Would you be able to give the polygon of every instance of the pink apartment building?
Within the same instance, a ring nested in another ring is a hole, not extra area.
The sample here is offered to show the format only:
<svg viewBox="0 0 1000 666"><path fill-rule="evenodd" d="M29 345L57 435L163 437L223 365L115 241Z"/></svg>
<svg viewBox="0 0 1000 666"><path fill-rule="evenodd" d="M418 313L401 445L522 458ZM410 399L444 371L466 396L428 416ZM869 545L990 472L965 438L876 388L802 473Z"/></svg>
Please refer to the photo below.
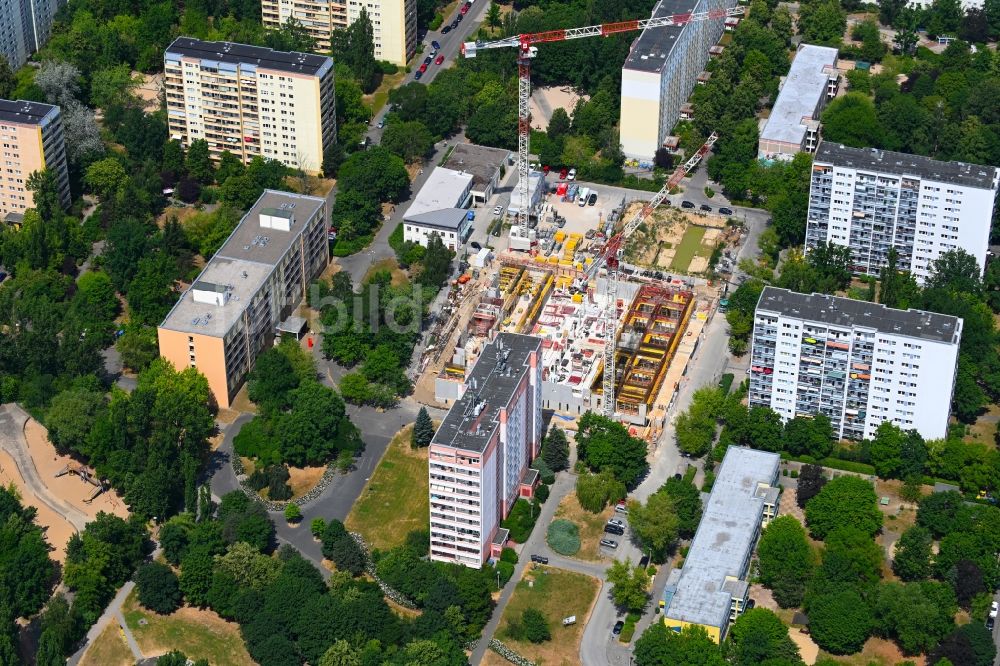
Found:
<svg viewBox="0 0 1000 666"><path fill-rule="evenodd" d="M429 448L430 542L430 559L479 567L492 557L498 557L507 539L507 531L499 526L519 497L530 498L537 482L538 472L527 467L540 450L542 434L541 394L542 390L541 340L531 336L500 333L483 351L464 382L464 393L451 408L435 435Z"/></svg>
<svg viewBox="0 0 1000 666"><path fill-rule="evenodd" d="M15 214L7 220L19 222L24 212L34 206L33 193L27 189L26 182L31 173L48 169L54 176L58 189L60 202L64 207L70 205L70 192L64 135L58 106L29 101L0 100L0 140L3 156L0 162L0 218Z"/></svg>

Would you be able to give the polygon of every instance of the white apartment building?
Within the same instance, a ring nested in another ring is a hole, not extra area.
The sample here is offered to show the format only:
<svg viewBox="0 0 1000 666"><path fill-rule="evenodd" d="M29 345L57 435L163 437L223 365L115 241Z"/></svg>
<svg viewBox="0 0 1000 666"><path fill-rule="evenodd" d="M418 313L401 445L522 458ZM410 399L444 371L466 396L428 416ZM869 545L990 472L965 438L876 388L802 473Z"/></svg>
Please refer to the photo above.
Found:
<svg viewBox="0 0 1000 666"><path fill-rule="evenodd" d="M760 133L758 147L758 159L769 162L776 160L791 160L798 152L814 152L820 140L820 115L827 102L836 95L839 82L837 63L838 50L834 48L803 44L798 49L788 74L782 81L779 94L773 108Z"/></svg>
<svg viewBox="0 0 1000 666"><path fill-rule="evenodd" d="M30 101L0 100L0 140L3 160L0 164L0 215L14 214L20 215L34 206L33 194L26 186L26 182L32 173L44 170L51 171L58 185L60 201L64 207L69 206L71 200L64 135L59 107Z"/></svg>
<svg viewBox="0 0 1000 666"><path fill-rule="evenodd" d="M777 412L783 420L822 413L829 417L838 438L859 439L872 437L880 424L889 420L905 430L916 429L926 440L946 437L963 322L961 318L915 310L899 310L872 303L818 294L809 295L768 286L763 290L756 308L752 342L749 405L768 407Z"/></svg>
<svg viewBox="0 0 1000 666"><path fill-rule="evenodd" d="M646 29L634 42L622 70L620 137L623 153L630 158L650 161L680 118L681 110L709 58L709 50L721 37L725 29L724 19L691 22L684 25ZM733 8L737 0L659 0L650 17L656 17Z"/></svg>
<svg viewBox="0 0 1000 666"><path fill-rule="evenodd" d="M321 171L324 151L336 142L334 71L332 58L311 54L275 51L267 48L224 42L209 42L180 36L166 50L164 60L169 133L187 148L195 139L207 140L213 158L218 159L226 150L248 163L256 156L277 160L288 166L314 174Z"/></svg>
<svg viewBox="0 0 1000 666"><path fill-rule="evenodd" d="M889 247L895 247L899 256L898 269L910 271L921 284L929 275L934 261L944 252L961 248L976 258L984 269L1000 170L994 167L934 160L926 157L882 150L852 148L824 141L817 150L813 163L806 235L807 251L823 241L851 248L852 270L857 274L877 275L886 264Z"/></svg>
<svg viewBox="0 0 1000 666"><path fill-rule="evenodd" d="M48 40L56 13L66 0L4 0L0 5L0 55L6 58L12 68L17 69L24 65L30 56L43 46Z"/></svg>
<svg viewBox="0 0 1000 666"><path fill-rule="evenodd" d="M372 22L374 42L374 55L376 59L388 61L403 67L416 52L417 38L417 25L416 0L261 0L262 20L265 27L275 29L294 18L316 41L317 50L325 52L331 49L331 36L335 30L346 28L356 20L364 8Z"/></svg>
<svg viewBox="0 0 1000 666"><path fill-rule="evenodd" d="M464 242L471 229L472 221L466 208L471 201L474 178L472 174L441 167L435 167L404 215L404 241L411 241L427 248L431 236L435 234L439 235L444 245L453 251L457 251Z"/></svg>
<svg viewBox="0 0 1000 666"><path fill-rule="evenodd" d="M435 434L429 448L430 556L432 560L457 563L476 568L491 558L498 557L508 537L507 530L500 527L500 522L507 516L517 499L532 497L539 474L527 466L539 452L542 435L542 387L541 338L501 332L486 346L465 381L462 395L453 405Z"/></svg>

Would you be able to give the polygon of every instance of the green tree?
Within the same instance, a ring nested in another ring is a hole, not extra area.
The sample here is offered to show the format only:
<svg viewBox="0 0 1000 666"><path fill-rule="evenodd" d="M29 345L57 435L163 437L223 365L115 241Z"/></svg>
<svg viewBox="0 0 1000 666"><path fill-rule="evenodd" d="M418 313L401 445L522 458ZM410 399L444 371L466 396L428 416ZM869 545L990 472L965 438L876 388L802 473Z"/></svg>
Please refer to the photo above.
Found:
<svg viewBox="0 0 1000 666"><path fill-rule="evenodd" d="M824 111L822 117L825 139L832 142L840 143L854 147L880 147L884 133L880 127L873 102L864 94L849 91L847 94L832 101Z"/></svg>
<svg viewBox="0 0 1000 666"><path fill-rule="evenodd" d="M13 95L16 84L15 74L5 56L0 59L0 98L7 99L16 99Z"/></svg>
<svg viewBox="0 0 1000 666"><path fill-rule="evenodd" d="M139 601L145 607L159 614L169 614L173 612L179 607L182 597L177 577L171 568L163 564L155 562L148 562L139 567L135 577Z"/></svg>
<svg viewBox="0 0 1000 666"><path fill-rule="evenodd" d="M521 625L524 636L527 640L533 643L541 643L551 640L551 632L545 617L537 608L529 607L523 611L521 619Z"/></svg>
<svg viewBox="0 0 1000 666"><path fill-rule="evenodd" d="M568 468L569 464L569 446L564 430L553 423L544 441L541 453L542 458L548 467L554 472L562 471Z"/></svg>
<svg viewBox="0 0 1000 666"><path fill-rule="evenodd" d="M893 637L907 655L927 652L951 631L954 626L952 616L957 609L952 598L950 606L945 606L932 594L934 583L909 583L905 584L890 582L880 586L875 604L876 624L881 634Z"/></svg>
<svg viewBox="0 0 1000 666"><path fill-rule="evenodd" d="M236 542L230 546L225 554L215 556L215 569L229 574L239 585L261 591L276 579L280 572L280 563L275 559L258 551L254 546L243 542Z"/></svg>
<svg viewBox="0 0 1000 666"><path fill-rule="evenodd" d="M822 489L827 481L824 470L821 466L813 464L806 464L801 467L796 489L796 499L797 503L800 508L805 508L809 500L816 496Z"/></svg>
<svg viewBox="0 0 1000 666"><path fill-rule="evenodd" d="M989 666L994 663L996 655L996 648L991 633L980 622L973 622L957 628L947 635L930 654L927 662L937 666L967 664L971 666Z"/></svg>
<svg viewBox="0 0 1000 666"><path fill-rule="evenodd" d="M134 101L134 92L142 82L140 77L132 75L130 66L121 64L94 72L92 76L90 87L90 100L92 105L106 110L113 106L124 106Z"/></svg>
<svg viewBox="0 0 1000 666"><path fill-rule="evenodd" d="M930 531L918 525L910 528L903 533L896 544L892 565L894 573L904 581L912 581L924 579L930 576L931 572L932 538Z"/></svg>
<svg viewBox="0 0 1000 666"><path fill-rule="evenodd" d="M821 539L835 529L842 526L853 526L870 535L874 535L882 527L882 514L877 505L877 498L871 483L854 476L841 476L826 483L820 492L807 503L805 510L807 525L814 536Z"/></svg>
<svg viewBox="0 0 1000 666"><path fill-rule="evenodd" d="M758 563L761 582L771 590L777 603L784 609L801 605L806 586L815 570L815 560L804 529L800 523L792 516L779 516L770 522L762 533L758 546Z"/></svg>
<svg viewBox="0 0 1000 666"><path fill-rule="evenodd" d="M578 476L575 489L578 500L582 508L592 513L600 513L608 503L618 501L626 496L626 487L609 471L605 471L598 474L585 473Z"/></svg>
<svg viewBox="0 0 1000 666"><path fill-rule="evenodd" d="M423 448L429 445L434 435L435 429L432 421L425 407L421 407L417 415L412 433L411 444L412 448Z"/></svg>
<svg viewBox="0 0 1000 666"><path fill-rule="evenodd" d="M734 663L738 666L754 666L765 663L769 660L786 660L780 663L802 664L798 648L788 636L788 629L772 611L762 608L755 608L744 612L733 625L731 637L734 645Z"/></svg>
<svg viewBox="0 0 1000 666"><path fill-rule="evenodd" d="M682 538L691 538L694 534L701 519L703 509L700 492L692 482L683 478L679 479L671 477L657 491L666 495L670 498L678 519L678 535Z"/></svg>
<svg viewBox="0 0 1000 666"><path fill-rule="evenodd" d="M802 36L804 41L811 43L832 44L838 44L846 28L846 13L836 0L811 0L800 7L798 26L799 32Z"/></svg>
<svg viewBox="0 0 1000 666"><path fill-rule="evenodd" d="M15 617L29 617L38 611L49 596L55 571L54 563L49 559L49 547L43 537L41 529L34 523L36 509L23 506L15 488L12 484L7 488L0 487L0 557L0 608L12 615L5 620L12 623Z"/></svg>
<svg viewBox="0 0 1000 666"><path fill-rule="evenodd" d="M351 191L357 192L376 202L399 202L409 188L409 179L403 160L379 145L366 151L352 154L341 166L339 172L338 186L342 192Z"/></svg>
<svg viewBox="0 0 1000 666"><path fill-rule="evenodd" d="M202 184L211 184L214 179L214 168L211 159L207 141L203 139L197 139L192 141L188 149L185 161L185 165L187 173Z"/></svg>
<svg viewBox="0 0 1000 666"><path fill-rule="evenodd" d="M362 9L358 17L345 29L335 30L331 39L331 49L336 59L349 67L355 78L366 93L372 92L377 85L378 65L374 57L375 48L374 41L374 30L372 22L366 10Z"/></svg>
<svg viewBox="0 0 1000 666"><path fill-rule="evenodd" d="M109 157L90 164L87 168L84 180L89 188L103 200L111 202L118 200L124 193L130 177L119 160L113 157Z"/></svg>
<svg viewBox="0 0 1000 666"><path fill-rule="evenodd" d="M644 440L631 436L624 425L592 412L587 412L581 417L576 438L578 458L594 472L609 471L628 488L633 487L648 469L646 444Z"/></svg>
<svg viewBox="0 0 1000 666"><path fill-rule="evenodd" d="M839 589L846 584L865 587L877 583L880 578L884 556L880 547L875 542L870 535L854 526L848 525L836 528L827 535L821 563L817 578L817 587L821 589Z"/></svg>
<svg viewBox="0 0 1000 666"><path fill-rule="evenodd" d="M106 402L103 393L86 389L80 388L61 392L54 397L45 418L49 439L59 452L86 451L85 442L98 419L106 410Z"/></svg>
<svg viewBox="0 0 1000 666"><path fill-rule="evenodd" d="M205 606L209 601L209 596L213 583L213 571L214 563L212 554L204 549L197 549L187 552L181 561L181 573L179 579L179 585L185 599L189 604L197 606Z"/></svg>
<svg viewBox="0 0 1000 666"><path fill-rule="evenodd" d="M641 543L644 549L648 549L657 561L664 561L668 550L677 538L679 520L670 496L662 492L657 492L649 497L645 506L636 501L629 502L629 523L635 535Z"/></svg>
<svg viewBox="0 0 1000 666"><path fill-rule="evenodd" d="M339 639L334 642L323 655L319 662L319 666L363 666L357 651L351 645L347 640Z"/></svg>
<svg viewBox="0 0 1000 666"><path fill-rule="evenodd" d="M808 455L818 459L824 458L832 451L834 434L830 419L824 414L818 413L809 418L799 416L789 420L785 423L783 437L783 449L794 455Z"/></svg>
<svg viewBox="0 0 1000 666"><path fill-rule="evenodd" d="M983 287L981 279L982 268L974 257L961 248L945 252L932 262L931 273L925 283L925 288L929 290L936 289L958 293L972 294L978 298L983 296Z"/></svg>
<svg viewBox="0 0 1000 666"><path fill-rule="evenodd" d="M557 107L553 112L546 131L549 138L554 141L566 135L570 130L570 118L563 107ZM491 10L496 5L492 4Z"/></svg>
<svg viewBox="0 0 1000 666"><path fill-rule="evenodd" d="M607 571L607 580L613 586L611 593L616 605L635 612L640 612L646 605L648 601L648 591L650 584L650 577L645 568L637 565L633 567L630 560L621 561L615 560Z"/></svg>
<svg viewBox="0 0 1000 666"><path fill-rule="evenodd" d="M729 663L703 627L696 625L691 625L678 632L669 629L661 622L653 622L636 642L634 650L635 662L637 666L724 666Z"/></svg>
<svg viewBox="0 0 1000 666"><path fill-rule="evenodd" d="M427 127L420 121L391 122L385 130L380 144L392 153L400 157L408 164L415 162L429 153L434 144L434 139Z"/></svg>
<svg viewBox="0 0 1000 666"><path fill-rule="evenodd" d="M808 609L810 621L810 633L814 641L823 649L834 654L851 654L859 651L870 635L874 626L874 618L871 610L866 602L857 591L851 588L845 588L818 597L811 602Z"/></svg>
<svg viewBox="0 0 1000 666"><path fill-rule="evenodd" d="M295 524L302 520L302 512L298 505L294 503L289 503L285 508L284 513L284 517L289 524Z"/></svg>

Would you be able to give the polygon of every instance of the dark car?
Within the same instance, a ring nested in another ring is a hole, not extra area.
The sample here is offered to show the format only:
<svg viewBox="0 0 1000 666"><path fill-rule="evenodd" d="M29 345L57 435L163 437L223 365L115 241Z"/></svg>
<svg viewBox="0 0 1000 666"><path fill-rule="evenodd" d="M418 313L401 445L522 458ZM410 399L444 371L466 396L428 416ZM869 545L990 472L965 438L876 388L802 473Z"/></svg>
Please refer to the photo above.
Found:
<svg viewBox="0 0 1000 666"><path fill-rule="evenodd" d="M423 71L421 70L417 70L414 74L414 78L415 80L419 80L422 76L423 75Z"/></svg>
<svg viewBox="0 0 1000 666"><path fill-rule="evenodd" d="M712 212L713 208L710 205L706 204L702 204L700 207L701 210L707 212Z"/></svg>
<svg viewBox="0 0 1000 666"><path fill-rule="evenodd" d="M718 212L722 215L732 215L734 214L733 210L727 207L720 207Z"/></svg>
<svg viewBox="0 0 1000 666"><path fill-rule="evenodd" d="M427 65L431 64L433 60L432 56L428 56L424 59L423 63Z"/></svg>
<svg viewBox="0 0 1000 666"><path fill-rule="evenodd" d="M482 249L481 243L477 242L474 241L470 243L470 247L478 251Z"/></svg>
<svg viewBox="0 0 1000 666"><path fill-rule="evenodd" d="M446 25L441 29L442 34L446 34L448 33L452 30L452 26L450 25Z"/></svg>
<svg viewBox="0 0 1000 666"><path fill-rule="evenodd" d="M986 624L986 628L991 632L993 631L995 623L995 619L991 617L987 617Z"/></svg>
<svg viewBox="0 0 1000 666"><path fill-rule="evenodd" d="M458 18L456 18L450 25L451 28L454 29L458 27L459 22L460 22Z"/></svg>
<svg viewBox="0 0 1000 666"><path fill-rule="evenodd" d="M598 195L595 193L591 193L588 200L588 204L589 206L593 206L597 203Z"/></svg>
<svg viewBox="0 0 1000 666"><path fill-rule="evenodd" d="M748 601L746 605L745 611L747 610L751 610L755 608L756 603L754 599L750 598Z"/></svg>
<svg viewBox="0 0 1000 666"><path fill-rule="evenodd" d="M689 201L682 201L681 207L685 209L693 209L696 207L695 204Z"/></svg>
<svg viewBox="0 0 1000 666"><path fill-rule="evenodd" d="M431 46L436 50L441 48L441 45L435 40L431 42Z"/></svg>
<svg viewBox="0 0 1000 666"><path fill-rule="evenodd" d="M610 534L620 536L624 535L624 529L619 526L608 524L604 527L604 532Z"/></svg>
<svg viewBox="0 0 1000 666"><path fill-rule="evenodd" d="M612 635L617 637L622 632L624 625L624 621L620 620L615 623L612 631Z"/></svg>
<svg viewBox="0 0 1000 666"><path fill-rule="evenodd" d="M540 564L547 565L549 561L547 557L541 555L535 554L531 554L531 561Z"/></svg>
<svg viewBox="0 0 1000 666"><path fill-rule="evenodd" d="M648 566L650 560L649 555L643 555L640 560L638 564L639 568L644 568Z"/></svg>

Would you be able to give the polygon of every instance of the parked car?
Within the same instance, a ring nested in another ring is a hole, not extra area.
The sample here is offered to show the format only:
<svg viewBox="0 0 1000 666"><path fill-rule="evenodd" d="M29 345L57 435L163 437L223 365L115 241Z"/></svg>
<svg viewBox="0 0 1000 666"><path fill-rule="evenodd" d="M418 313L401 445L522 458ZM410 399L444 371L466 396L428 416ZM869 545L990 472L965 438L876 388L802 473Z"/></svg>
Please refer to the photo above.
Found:
<svg viewBox="0 0 1000 666"><path fill-rule="evenodd" d="M436 50L440 49L442 47L441 46L439 42L435 40L434 39L431 43L432 48Z"/></svg>
<svg viewBox="0 0 1000 666"><path fill-rule="evenodd" d="M734 211L731 209L727 207L720 207L718 212L722 215L733 215Z"/></svg>
<svg viewBox="0 0 1000 666"><path fill-rule="evenodd" d="M464 4L460 9L460 14L462 15L466 14L469 10L471 5L467 4Z"/></svg>
<svg viewBox="0 0 1000 666"><path fill-rule="evenodd" d="M481 250L482 248L481 244L478 242L474 241L470 243L470 247L475 250Z"/></svg>
<svg viewBox="0 0 1000 666"><path fill-rule="evenodd" d="M565 180L567 177L568 173L568 169L564 168L562 168L559 176L560 180Z"/></svg>
<svg viewBox="0 0 1000 666"><path fill-rule="evenodd" d="M426 72L428 66L427 63L422 63L419 69L419 72L422 73Z"/></svg>
<svg viewBox="0 0 1000 666"><path fill-rule="evenodd" d="M624 535L624 529L618 526L610 524L606 524L604 530L605 533L621 536Z"/></svg>
<svg viewBox="0 0 1000 666"><path fill-rule="evenodd" d="M423 74L423 70L417 70L414 74L414 78L415 80L419 80L422 76Z"/></svg>
<svg viewBox="0 0 1000 666"><path fill-rule="evenodd" d="M684 200L686 201L682 201L681 207L685 209L693 209L696 207L694 203Z"/></svg>
<svg viewBox="0 0 1000 666"><path fill-rule="evenodd" d="M550 560L546 557L541 555L535 554L531 554L531 561L540 564L547 565Z"/></svg>
<svg viewBox="0 0 1000 666"><path fill-rule="evenodd" d="M603 539L599 542L601 546L611 549L616 549L618 545L617 541L609 539Z"/></svg>
<svg viewBox="0 0 1000 666"><path fill-rule="evenodd" d="M571 168L568 173L567 175L567 179L571 181L575 179L577 172L576 168Z"/></svg>
<svg viewBox="0 0 1000 666"><path fill-rule="evenodd" d="M650 561L649 555L643 555L640 559L638 565L640 568L644 568L648 566Z"/></svg>
<svg viewBox="0 0 1000 666"><path fill-rule="evenodd" d="M377 124L377 128L381 129L384 128L385 124L385 118L381 118Z"/></svg>
<svg viewBox="0 0 1000 666"><path fill-rule="evenodd" d="M615 511L619 513L627 514L628 513L626 501L622 500L616 504Z"/></svg>
<svg viewBox="0 0 1000 666"><path fill-rule="evenodd" d="M590 206L594 206L597 202L598 196L597 194L592 192L589 197L588 201L588 205Z"/></svg>
<svg viewBox="0 0 1000 666"><path fill-rule="evenodd" d="M446 34L448 33L452 30L452 26L450 25L446 25L441 29L442 34Z"/></svg>
<svg viewBox="0 0 1000 666"><path fill-rule="evenodd" d="M1000 611L1000 604L996 601L992 601L989 613L989 616L995 618L998 616L998 611Z"/></svg>
<svg viewBox="0 0 1000 666"><path fill-rule="evenodd" d="M0 271L0 282L4 281L7 277L7 273L4 271Z"/></svg>
<svg viewBox="0 0 1000 666"><path fill-rule="evenodd" d="M985 625L988 631L992 632L994 628L995 624L995 619L991 617L988 617L986 621L986 625Z"/></svg>
<svg viewBox="0 0 1000 666"><path fill-rule="evenodd" d="M625 524L623 520L616 518L612 518L607 521L608 523L609 524L624 528Z"/></svg>
<svg viewBox="0 0 1000 666"><path fill-rule="evenodd" d="M504 211L504 206L499 205L494 208L493 213L494 216L499 217L503 215Z"/></svg>
<svg viewBox="0 0 1000 666"><path fill-rule="evenodd" d="M620 635L623 629L624 625L624 621L618 620L615 624L612 631L612 635L616 637Z"/></svg>
<svg viewBox="0 0 1000 666"><path fill-rule="evenodd" d="M440 65L444 62L444 55L440 55L435 59L435 64Z"/></svg>
<svg viewBox="0 0 1000 666"><path fill-rule="evenodd" d="M700 207L701 210L707 212L712 212L713 208L710 205L706 204L702 204Z"/></svg>
<svg viewBox="0 0 1000 666"><path fill-rule="evenodd" d="M430 55L426 57L425 58L423 62L428 65L431 64L433 58Z"/></svg>

